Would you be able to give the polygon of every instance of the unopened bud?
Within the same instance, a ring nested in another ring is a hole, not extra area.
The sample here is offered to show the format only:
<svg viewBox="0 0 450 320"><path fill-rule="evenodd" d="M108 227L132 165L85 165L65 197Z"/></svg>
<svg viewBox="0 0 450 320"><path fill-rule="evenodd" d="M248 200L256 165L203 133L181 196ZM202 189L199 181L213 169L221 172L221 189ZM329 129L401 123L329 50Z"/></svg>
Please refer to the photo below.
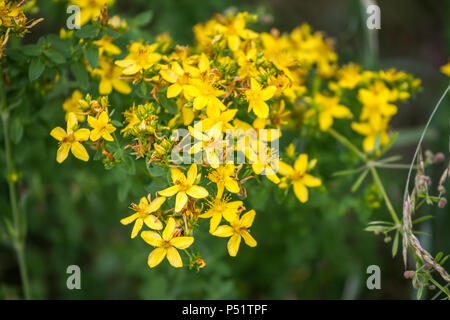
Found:
<svg viewBox="0 0 450 320"><path fill-rule="evenodd" d="M439 200L438 205L439 208L444 208L447 202L447 199L443 197Z"/></svg>
<svg viewBox="0 0 450 320"><path fill-rule="evenodd" d="M415 275L415 271L408 271L408 270L404 272L404 278L409 279L414 277Z"/></svg>
<svg viewBox="0 0 450 320"><path fill-rule="evenodd" d="M442 152L438 152L440 153L435 154L434 158L434 162L438 163L444 161L445 157L445 156Z"/></svg>

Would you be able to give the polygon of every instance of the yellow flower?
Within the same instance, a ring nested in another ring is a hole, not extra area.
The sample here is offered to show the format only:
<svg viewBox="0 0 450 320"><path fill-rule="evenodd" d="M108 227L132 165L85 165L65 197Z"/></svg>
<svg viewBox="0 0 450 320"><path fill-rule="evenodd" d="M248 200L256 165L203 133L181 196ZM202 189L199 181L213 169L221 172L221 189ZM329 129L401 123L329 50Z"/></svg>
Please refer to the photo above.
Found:
<svg viewBox="0 0 450 320"><path fill-rule="evenodd" d="M221 197L217 197L212 201L208 203L210 208L204 213L198 216L201 218L211 218L209 232L212 233L216 230L222 219L222 217L229 222L234 221L235 217L237 214L239 208L242 207L243 203L242 201L235 201L229 202L229 198L222 199Z"/></svg>
<svg viewBox="0 0 450 320"><path fill-rule="evenodd" d="M230 237L227 246L228 252L230 256L235 257L239 249L241 238L244 238L244 242L251 247L255 247L257 244L256 240L250 235L249 227L253 224L255 214L255 210L250 210L241 217L240 219L236 216L230 224L230 226L226 225L219 226L212 234L219 237Z"/></svg>
<svg viewBox="0 0 450 320"><path fill-rule="evenodd" d="M52 130L50 134L52 137L59 141L60 146L57 151L57 155L56 159L58 163L62 163L67 157L70 150L75 157L81 160L85 161L89 161L89 155L84 146L80 142L88 140L90 133L89 129L79 129L75 131L73 130L77 127L78 123L75 113L69 113L67 121L67 131L60 127L57 127Z"/></svg>
<svg viewBox="0 0 450 320"><path fill-rule="evenodd" d="M188 196L197 199L205 198L209 195L208 191L204 188L195 184L197 177L197 164L192 164L189 169L187 173L187 178L180 169L176 168L171 168L171 175L172 181L174 185L170 187L158 192L162 196L167 197L171 197L176 194L175 212L181 211L187 203L188 199Z"/></svg>
<svg viewBox="0 0 450 320"><path fill-rule="evenodd" d="M94 41L93 40L93 44L99 46L99 56L102 57L104 51L111 55L119 55L121 52L120 48L113 44L112 42L113 38L109 36L105 35L102 39Z"/></svg>
<svg viewBox="0 0 450 320"><path fill-rule="evenodd" d="M385 118L377 117L379 118L374 118L367 122L361 123L352 123L351 128L360 134L365 136L363 143L363 147L366 152L369 152L373 150L377 136L380 136L380 145L386 145L389 141L389 137L387 132L388 128L388 123L389 119Z"/></svg>
<svg viewBox="0 0 450 320"><path fill-rule="evenodd" d="M338 79L338 85L343 88L349 89L353 89L363 78L361 72L362 67L358 65L353 63L349 63L341 68L337 73Z"/></svg>
<svg viewBox="0 0 450 320"><path fill-rule="evenodd" d="M249 148L247 148L247 156L254 172L259 175L264 175L271 181L277 185L280 181L279 177L276 174L276 170L279 165L279 156L278 151L274 148L270 147L265 143L261 141L253 140L249 143Z"/></svg>
<svg viewBox="0 0 450 320"><path fill-rule="evenodd" d="M183 90L184 86L188 84L190 79L199 76L199 70L193 67L186 64L182 68L178 62L173 62L170 69L164 69L159 72L162 78L171 84L167 90L167 97L170 98L177 97ZM186 69L186 71L182 69Z"/></svg>
<svg viewBox="0 0 450 320"><path fill-rule="evenodd" d="M217 194L217 198L221 198L222 195L225 188L232 193L239 193L240 189L239 185L233 177L235 170L234 164L227 164L223 166L220 166L216 169L209 173L208 178L212 182L216 183L218 190Z"/></svg>
<svg viewBox="0 0 450 320"><path fill-rule="evenodd" d="M135 238L141 229L144 223L150 228L156 230L160 230L164 227L161 222L155 215L151 214L159 209L166 199L165 197L158 197L149 203L146 197L142 197L138 205L134 204L135 203L131 204L131 209L137 212L128 217L124 218L120 221L123 225L127 225L135 221L135 223L131 234L131 238Z"/></svg>
<svg viewBox="0 0 450 320"><path fill-rule="evenodd" d="M101 138L108 141L112 141L114 140L111 134L117 129L110 123L110 119L106 111L102 111L98 119L88 115L88 123L93 129L90 134L90 139L95 142Z"/></svg>
<svg viewBox="0 0 450 320"><path fill-rule="evenodd" d="M360 89L358 92L358 98L363 105L363 107L360 118L361 120L365 120L370 118L379 116L390 117L397 113L397 107L389 103L397 98L398 94L396 90L392 91L387 88L383 82L378 81L373 84L367 89Z"/></svg>
<svg viewBox="0 0 450 320"><path fill-rule="evenodd" d="M205 163L209 164L212 168L217 168L223 159L225 149L227 142L223 138L223 134L220 128L220 124L218 123L204 133L202 131L202 122L198 122L193 127L189 127L189 130L195 141L194 145L191 147L190 152L192 154L196 154L203 151Z"/></svg>
<svg viewBox="0 0 450 320"><path fill-rule="evenodd" d="M441 66L440 71L444 74L450 77L450 61L445 65Z"/></svg>
<svg viewBox="0 0 450 320"><path fill-rule="evenodd" d="M162 236L153 231L143 231L140 236L149 244L156 247L148 256L148 264L150 268L157 266L167 256L168 261L173 267L178 268L182 267L183 265L182 261L177 249L182 250L188 248L193 243L194 239L193 237L184 236L174 237L174 232L176 227L176 223L174 219L170 217L162 234Z"/></svg>
<svg viewBox="0 0 450 320"><path fill-rule="evenodd" d="M131 89L127 82L118 78L121 76L123 69L114 65L112 58L102 56L99 62L99 68L93 70L93 74L98 76L101 78L99 86L99 95L109 95L112 91L113 87L117 91L123 94L129 94L131 91Z"/></svg>
<svg viewBox="0 0 450 320"><path fill-rule="evenodd" d="M125 59L114 62L120 67L124 68L123 74L128 75L133 75L143 70L147 70L157 63L162 57L159 53L153 52L157 49L158 45L157 43L150 45L143 44L142 42L135 42L130 45L129 49L129 53Z"/></svg>
<svg viewBox="0 0 450 320"><path fill-rule="evenodd" d="M304 203L308 201L308 191L307 187L317 187L322 184L321 179L315 177L307 173L308 167L312 167L311 163L315 163L314 158L308 165L308 158L307 154L300 154L295 162L293 167L284 162L280 161L279 166L279 173L287 177L291 180L293 187L294 192L296 196L300 202Z"/></svg>
<svg viewBox="0 0 450 320"><path fill-rule="evenodd" d="M84 98L82 94L79 90L75 90L72 94L72 96L64 101L63 106L64 111L66 111L66 121L67 121L69 113L73 112L76 116L76 117L79 122L84 122L85 120L85 114L83 105L79 102Z"/></svg>
<svg viewBox="0 0 450 320"><path fill-rule="evenodd" d="M184 86L184 92L187 99L190 100L193 98L193 106L195 110L200 110L205 107L209 107L221 110L225 110L226 108L224 104L217 98L225 93L223 90L216 89L212 84L200 79L192 79L190 85Z"/></svg>
<svg viewBox="0 0 450 320"><path fill-rule="evenodd" d="M253 111L257 117L262 118L268 118L269 114L269 107L265 101L266 101L272 98L276 91L276 86L269 86L263 89L259 82L256 79L252 78L251 81L250 89L246 90L245 93L246 99L249 103L248 112Z"/></svg>
<svg viewBox="0 0 450 320"><path fill-rule="evenodd" d="M104 4L108 5L106 6L111 6L114 2L114 0L71 0L71 3L80 7L81 9L81 18L80 16L81 22L80 20L81 25L83 25L99 16L101 12L101 10Z"/></svg>
<svg viewBox="0 0 450 320"><path fill-rule="evenodd" d="M310 117L318 112L318 118L320 129L323 131L327 131L333 124L333 118L352 118L352 114L350 110L346 107L339 104L339 97L332 97L323 95L317 92L314 97L314 101L318 109L318 111L311 109L306 113L305 117Z"/></svg>
<svg viewBox="0 0 450 320"><path fill-rule="evenodd" d="M206 131L217 125L219 130L224 132L228 129L232 129L233 127L229 122L234 119L238 109L229 109L225 111L221 111L220 109L208 106L206 112L207 118L201 121L202 123L202 131Z"/></svg>

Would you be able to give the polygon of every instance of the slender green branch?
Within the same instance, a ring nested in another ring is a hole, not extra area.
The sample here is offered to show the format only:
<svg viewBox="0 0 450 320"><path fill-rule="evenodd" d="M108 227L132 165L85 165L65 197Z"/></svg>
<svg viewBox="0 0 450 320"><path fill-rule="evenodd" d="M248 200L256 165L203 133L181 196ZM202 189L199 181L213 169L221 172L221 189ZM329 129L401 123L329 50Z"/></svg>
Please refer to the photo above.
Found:
<svg viewBox="0 0 450 320"><path fill-rule="evenodd" d="M7 168L6 176L8 183L9 195L12 213L13 225L15 231L13 236L14 248L16 252L20 272L24 295L25 299L30 299L29 283L26 263L25 254L25 216L21 216L18 205L16 191L16 180L12 176L15 172L15 167L12 154L10 137L9 134L9 119L10 115L7 107L6 92L3 78L3 74L1 71L0 76L1 106L1 115L3 126L4 140L4 144L6 160L6 170Z"/></svg>
<svg viewBox="0 0 450 320"><path fill-rule="evenodd" d="M352 143L345 137L340 134L332 128L331 127L328 131L333 137L343 144L352 151L360 158L365 162L367 162L367 156L363 153Z"/></svg>
<svg viewBox="0 0 450 320"><path fill-rule="evenodd" d="M399 219L387 194L380 178L376 169L372 166L369 166L370 170L376 185L383 197L389 212L390 213L393 220L397 226L399 230L403 233L403 231L401 227L400 229L401 223Z"/></svg>

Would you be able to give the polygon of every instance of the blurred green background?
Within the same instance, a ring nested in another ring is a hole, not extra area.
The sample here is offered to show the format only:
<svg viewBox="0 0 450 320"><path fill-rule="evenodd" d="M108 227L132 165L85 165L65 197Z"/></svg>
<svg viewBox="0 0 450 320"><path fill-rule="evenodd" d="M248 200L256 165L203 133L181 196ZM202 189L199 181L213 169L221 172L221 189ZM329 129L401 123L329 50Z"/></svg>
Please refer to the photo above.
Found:
<svg viewBox="0 0 450 320"><path fill-rule="evenodd" d="M383 204L376 210L367 208L367 198L372 194L368 183L355 194L350 193L352 178L332 178L333 172L351 167L341 147L328 140L310 141L309 145L298 144L299 148L313 154L325 149L330 151L319 160L319 170L326 180L327 190L313 193L307 205L302 205L292 196L285 198L268 183L248 185L248 205L258 212L252 231L258 242L256 249L242 246L236 259L228 256L224 239L209 236L203 227L196 241L208 264L198 273L186 269L176 270L165 263L150 271L146 263L151 247L141 240L129 240L130 230L118 221L129 214L128 204L137 201L146 192L155 188L155 183L139 171L134 177L118 170L106 171L100 162L83 163L71 157L60 166L55 160L56 143L47 133L63 120L62 103L66 96L36 97L31 112L27 115L21 142L13 145L16 164L22 178L20 182L21 207L28 216L27 257L33 298L48 299L361 299L409 299L415 295L410 283L402 277L403 267L400 256L391 259L391 244L385 244L383 238L363 231L369 220L384 220L388 216ZM190 44L193 39L192 28L194 24L208 20L215 12L223 12L231 8L258 13L261 22L254 27L259 31L273 28L288 31L304 22L334 38L341 62L352 61L379 68L395 67L411 73L422 80L423 90L415 99L401 105L393 123L394 128L400 131L399 141L391 152L404 155L404 162L410 161L422 127L449 79L439 73L439 67L447 62L450 50L450 1L381 1L381 29L378 33L378 55L368 50L364 16L359 1L231 0L168 0L160 1L138 0L118 0L111 11L127 18L147 10L153 11L152 21L143 29L150 35L168 31L177 43ZM13 299L21 296L20 277L14 252L6 241L0 241L0 298ZM34 44L40 36L58 32L65 24L65 4L48 1L37 1L41 10L34 16L46 18L23 41ZM433 255L438 251L450 252L450 215L446 209L432 211L436 218L424 226L431 235L425 243ZM426 147L448 154L448 127L449 111L447 99L427 136ZM407 171L381 172L397 208L401 209L401 199ZM366 267L373 264L380 265L382 274L381 290L367 290L366 285ZM66 286L66 267L74 264L81 267L81 290L68 290ZM3 178L0 184L0 215L9 215L7 182ZM0 167L4 167L4 150L0 149ZM4 238L4 230L0 229L0 239Z"/></svg>

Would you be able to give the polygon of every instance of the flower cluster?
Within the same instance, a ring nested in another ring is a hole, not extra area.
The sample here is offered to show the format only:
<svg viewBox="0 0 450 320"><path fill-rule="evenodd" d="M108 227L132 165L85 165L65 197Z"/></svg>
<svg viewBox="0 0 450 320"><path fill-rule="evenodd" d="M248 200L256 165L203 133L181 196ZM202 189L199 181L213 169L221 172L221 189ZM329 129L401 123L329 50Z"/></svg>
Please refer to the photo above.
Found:
<svg viewBox="0 0 450 320"><path fill-rule="evenodd" d="M257 21L257 17L246 12L218 16L194 27L196 44L192 47L177 45L165 34L158 36L155 42L132 41L124 54L113 42L113 37L103 35L93 43L99 47L99 63L97 68L87 68L92 78L99 81L99 95L119 94L131 96L137 103L123 109L124 123L110 119L108 99L104 96L94 100L77 90L62 106L66 112L67 130L57 127L50 134L61 143L57 153L57 162L64 162L70 149L76 158L86 161L90 158L83 143L100 152L106 165L112 166L125 162L124 151L145 162L149 171L162 170L171 174L167 187L141 198L139 204L131 204L134 214L120 221L125 225L135 222L130 236L134 239L140 232L142 239L155 248L148 257L149 267L155 267L166 257L172 266L181 267L183 263L178 250L186 252L191 267L202 268L205 264L199 252L190 250L200 219L209 219L209 231L213 236L229 238L227 248L230 256L236 256L242 239L251 248L258 244L249 231L257 213L245 207L246 183L251 178L265 177L274 185L287 191L292 187L293 193L302 204L309 200L309 189L322 186L322 179L311 173L316 167L318 160L305 153L297 155L293 143L282 153L277 145L287 131L326 134L336 126L346 125L354 130L356 142L363 135L362 147L369 155L389 142L389 120L398 112L395 103L407 99L419 89L420 82L408 74L394 70L382 71L366 71L356 64L339 65L332 41L304 24L285 35L273 29L270 33L257 33L247 26ZM89 18L99 14L100 6L91 6ZM117 127L122 127L120 140L113 134ZM86 121L90 128L79 128ZM151 231L141 231L145 224ZM72 1L81 5L87 1ZM114 145L121 145L119 153Z"/></svg>
<svg viewBox="0 0 450 320"><path fill-rule="evenodd" d="M38 23L44 19L28 19L24 12L34 6L34 1L27 4L23 1L0 0L0 59L4 54L4 50L11 34L15 35L19 37L23 37L26 32L31 28Z"/></svg>

